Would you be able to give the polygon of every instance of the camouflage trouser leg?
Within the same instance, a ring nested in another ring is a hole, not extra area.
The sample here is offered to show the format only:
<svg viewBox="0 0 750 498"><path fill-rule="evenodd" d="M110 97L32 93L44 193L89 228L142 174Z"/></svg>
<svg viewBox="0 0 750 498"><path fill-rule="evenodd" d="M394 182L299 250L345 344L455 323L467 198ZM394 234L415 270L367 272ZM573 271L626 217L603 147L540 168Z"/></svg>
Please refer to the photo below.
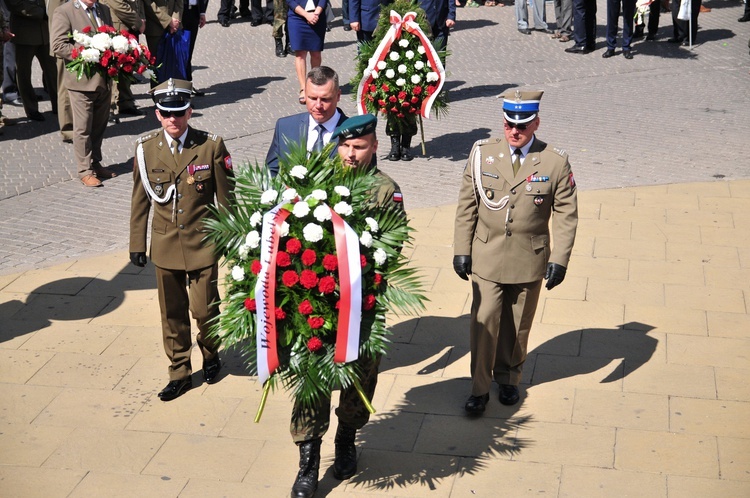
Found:
<svg viewBox="0 0 750 498"><path fill-rule="evenodd" d="M389 136L408 136L410 137L416 135L418 130L416 114L407 114L403 119L394 118L389 113L386 123L386 134Z"/></svg>
<svg viewBox="0 0 750 498"><path fill-rule="evenodd" d="M284 31L286 30L286 26L288 10L288 5L286 0L273 0L274 13L274 17L272 33L272 37L279 39L283 38Z"/></svg>

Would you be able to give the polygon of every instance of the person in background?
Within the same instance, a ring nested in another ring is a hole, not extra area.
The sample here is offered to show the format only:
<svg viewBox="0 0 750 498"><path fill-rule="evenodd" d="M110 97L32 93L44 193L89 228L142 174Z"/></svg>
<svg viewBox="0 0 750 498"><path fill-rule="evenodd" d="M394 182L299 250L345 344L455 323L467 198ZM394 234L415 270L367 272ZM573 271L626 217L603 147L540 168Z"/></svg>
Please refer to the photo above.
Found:
<svg viewBox="0 0 750 498"><path fill-rule="evenodd" d="M326 21L324 11L328 0L287 0L289 8L287 18L287 22L291 43L291 47L295 53L295 68L300 88L298 95L299 104L305 105L305 90L307 71L307 58L308 52L310 57L310 67L315 68L320 66L322 62L322 53L324 45L326 29Z"/></svg>

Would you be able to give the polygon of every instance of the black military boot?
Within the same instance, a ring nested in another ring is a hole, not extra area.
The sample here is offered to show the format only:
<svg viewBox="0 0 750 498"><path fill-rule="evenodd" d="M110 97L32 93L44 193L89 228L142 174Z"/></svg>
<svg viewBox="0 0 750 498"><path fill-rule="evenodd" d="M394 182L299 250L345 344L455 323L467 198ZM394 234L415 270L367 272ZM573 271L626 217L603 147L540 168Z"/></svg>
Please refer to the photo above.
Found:
<svg viewBox="0 0 750 498"><path fill-rule="evenodd" d="M393 161L397 161L401 159L401 152L400 137L401 136L397 135L390 136L391 140L391 150L387 157L388 160Z"/></svg>
<svg viewBox="0 0 750 498"><path fill-rule="evenodd" d="M348 479L356 473L357 469L357 452L355 444L356 429L350 427L340 423L335 438L335 457L333 471L334 477L340 480Z"/></svg>
<svg viewBox="0 0 750 498"><path fill-rule="evenodd" d="M281 38L275 38L275 55L278 57L286 57L287 55Z"/></svg>
<svg viewBox="0 0 750 498"><path fill-rule="evenodd" d="M297 476L291 492L292 498L312 498L317 488L319 473L321 439L315 439L298 444L300 455L299 465L300 469Z"/></svg>
<svg viewBox="0 0 750 498"><path fill-rule="evenodd" d="M410 154L409 150L412 136L408 135L402 135L400 143L401 147L401 155L400 159L403 161L411 161L414 157Z"/></svg>

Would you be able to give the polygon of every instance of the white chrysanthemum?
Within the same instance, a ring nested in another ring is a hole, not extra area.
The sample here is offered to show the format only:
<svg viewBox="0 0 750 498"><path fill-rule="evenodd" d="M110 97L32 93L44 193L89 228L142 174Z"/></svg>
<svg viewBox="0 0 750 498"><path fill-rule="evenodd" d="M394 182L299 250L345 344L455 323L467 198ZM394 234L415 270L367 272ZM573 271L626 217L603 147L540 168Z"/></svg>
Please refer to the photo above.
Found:
<svg viewBox="0 0 750 498"><path fill-rule="evenodd" d="M106 33L97 33L92 37L91 42L91 47L95 48L102 52L112 48L112 45L110 35Z"/></svg>
<svg viewBox="0 0 750 498"><path fill-rule="evenodd" d="M363 71L363 75L365 78L371 75L371 69L369 68L365 68Z"/></svg>
<svg viewBox="0 0 750 498"><path fill-rule="evenodd" d="M263 192L260 200L261 204L269 205L275 202L279 193L275 189L270 189Z"/></svg>
<svg viewBox="0 0 750 498"><path fill-rule="evenodd" d="M129 39L121 35L115 35L111 40L112 47L116 52L125 54L129 52L130 44Z"/></svg>
<svg viewBox="0 0 750 498"><path fill-rule="evenodd" d="M155 74L151 69L147 69L143 71L142 75L145 79L150 81L151 80L154 78Z"/></svg>
<svg viewBox="0 0 750 498"><path fill-rule="evenodd" d="M134 37L129 39L129 42L131 49L138 49L140 50L139 42L138 42L137 38Z"/></svg>
<svg viewBox="0 0 750 498"><path fill-rule="evenodd" d="M408 50L405 54L406 58L411 60L412 59L415 57L415 53L411 50Z"/></svg>
<svg viewBox="0 0 750 498"><path fill-rule="evenodd" d="M397 68L398 73L403 74L407 72L407 69L406 65L402 64L400 64Z"/></svg>
<svg viewBox="0 0 750 498"><path fill-rule="evenodd" d="M99 62L101 53L98 49L94 48L85 48L80 54L81 58L86 62L91 63L95 63Z"/></svg>
<svg viewBox="0 0 750 498"><path fill-rule="evenodd" d="M417 47L418 52L423 55L426 53L426 48L425 50L424 46L421 45Z"/></svg>
<svg viewBox="0 0 750 498"><path fill-rule="evenodd" d="M280 237L285 237L289 235L290 225L285 221L281 224L280 231Z"/></svg>
<svg viewBox="0 0 750 498"><path fill-rule="evenodd" d="M322 223L322 222L330 220L331 218L330 208L326 205L319 205L313 210L313 215L318 221Z"/></svg>
<svg viewBox="0 0 750 498"><path fill-rule="evenodd" d="M91 40L89 36L76 30L74 30L73 35L73 40L77 43L86 47L90 46L90 42Z"/></svg>
<svg viewBox="0 0 750 498"><path fill-rule="evenodd" d="M377 79L379 76L379 75L378 71L374 70L370 72L373 79Z"/></svg>
<svg viewBox="0 0 750 498"><path fill-rule="evenodd" d="M306 216L310 213L310 208L307 202L302 201L294 204L293 211L292 209L292 214L298 218L302 218Z"/></svg>
<svg viewBox="0 0 750 498"><path fill-rule="evenodd" d="M387 254L386 253L382 248L377 248L373 254L373 257L377 266L382 266L385 262L387 258Z"/></svg>
<svg viewBox="0 0 750 498"><path fill-rule="evenodd" d="M291 176L300 179L304 179L308 173L308 169L304 166L300 165L296 165L291 168L290 173Z"/></svg>
<svg viewBox="0 0 750 498"><path fill-rule="evenodd" d="M347 197L351 194L348 188L344 186L335 186L333 191L343 197Z"/></svg>
<svg viewBox="0 0 750 498"><path fill-rule="evenodd" d="M261 223L262 219L262 215L260 212L256 211L251 215L250 220L249 220L252 227L255 227Z"/></svg>
<svg viewBox="0 0 750 498"><path fill-rule="evenodd" d="M378 223L374 218L370 217L365 217L365 221L368 226L370 231L374 233L378 233L379 227Z"/></svg>
<svg viewBox="0 0 750 498"><path fill-rule="evenodd" d="M402 87L405 85L406 81L405 79L401 78L400 78L396 80L396 85L400 87Z"/></svg>
<svg viewBox="0 0 750 498"><path fill-rule="evenodd" d="M379 61L377 64L377 68L378 70L382 70L386 68L387 64L385 61Z"/></svg>
<svg viewBox="0 0 750 498"><path fill-rule="evenodd" d="M296 189L292 188L287 188L282 194L282 200L286 202L290 202L297 198L298 196Z"/></svg>
<svg viewBox="0 0 750 498"><path fill-rule="evenodd" d="M422 70L423 69L425 65L423 61L421 60L417 60L414 65L415 69L420 70Z"/></svg>
<svg viewBox="0 0 750 498"><path fill-rule="evenodd" d="M337 213L342 216L348 216L352 214L353 211L352 206L342 200L334 205L333 210Z"/></svg>
<svg viewBox="0 0 750 498"><path fill-rule="evenodd" d="M421 81L421 77L419 75L415 74L411 76L411 81L413 84L417 84Z"/></svg>
<svg viewBox="0 0 750 498"><path fill-rule="evenodd" d="M395 71L392 69L387 69L385 74L387 78L392 79L395 75Z"/></svg>
<svg viewBox="0 0 750 498"><path fill-rule="evenodd" d="M245 278L245 273L244 269L240 266L234 266L232 269L231 273L232 277L235 281L243 281Z"/></svg>
<svg viewBox="0 0 750 498"><path fill-rule="evenodd" d="M253 249L259 247L261 237L258 231L255 230L248 233L245 240L245 245L246 245Z"/></svg>
<svg viewBox="0 0 750 498"><path fill-rule="evenodd" d="M361 245L368 248L372 246L373 241L373 237L369 231L364 231L361 235L359 240L360 240Z"/></svg>
<svg viewBox="0 0 750 498"><path fill-rule="evenodd" d="M311 242L317 242L323 239L323 231L322 227L318 225L313 223L308 223L303 229L303 235L306 241Z"/></svg>
<svg viewBox="0 0 750 498"><path fill-rule="evenodd" d="M246 260L249 254L250 248L247 244L242 244L239 248L239 256L242 261Z"/></svg>
<svg viewBox="0 0 750 498"><path fill-rule="evenodd" d="M327 199L328 196L326 191L322 189L316 189L311 192L310 197L311 197L319 201L323 201Z"/></svg>
<svg viewBox="0 0 750 498"><path fill-rule="evenodd" d="M392 51L391 53L390 51L389 57L391 61L395 61L399 60L400 56L398 52Z"/></svg>
<svg viewBox="0 0 750 498"><path fill-rule="evenodd" d="M427 73L426 78L427 82L431 82L438 81L439 77L438 73L433 71Z"/></svg>
<svg viewBox="0 0 750 498"><path fill-rule="evenodd" d="M401 38L399 42L399 46L405 48L409 45L409 44L408 40Z"/></svg>

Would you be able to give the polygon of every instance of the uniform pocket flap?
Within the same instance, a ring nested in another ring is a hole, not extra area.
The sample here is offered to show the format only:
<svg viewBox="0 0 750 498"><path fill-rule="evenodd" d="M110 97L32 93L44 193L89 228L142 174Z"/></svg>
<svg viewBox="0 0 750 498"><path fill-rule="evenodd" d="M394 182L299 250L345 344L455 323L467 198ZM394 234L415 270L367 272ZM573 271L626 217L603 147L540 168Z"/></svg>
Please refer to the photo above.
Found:
<svg viewBox="0 0 750 498"><path fill-rule="evenodd" d="M531 237L531 244L533 251L537 251L546 247L549 245L549 236L545 234L546 235L537 235Z"/></svg>
<svg viewBox="0 0 750 498"><path fill-rule="evenodd" d="M482 222L478 222L475 231L475 238L482 242L486 243L489 237L489 230Z"/></svg>

